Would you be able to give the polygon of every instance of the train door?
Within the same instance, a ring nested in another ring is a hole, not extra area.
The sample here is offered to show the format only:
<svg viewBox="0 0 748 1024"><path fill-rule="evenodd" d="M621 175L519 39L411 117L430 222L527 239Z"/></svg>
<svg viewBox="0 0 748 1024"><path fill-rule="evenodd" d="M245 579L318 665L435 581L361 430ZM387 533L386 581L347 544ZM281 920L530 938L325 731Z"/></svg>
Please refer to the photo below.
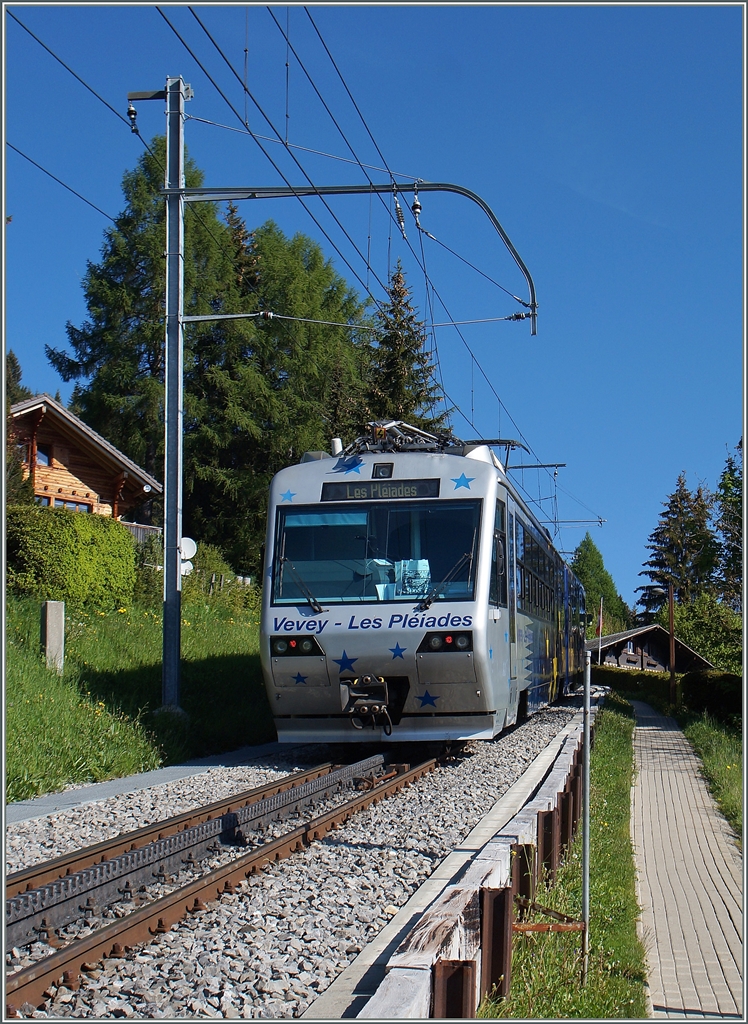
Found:
<svg viewBox="0 0 748 1024"><path fill-rule="evenodd" d="M518 660L516 626L517 608L516 565L516 539L515 532L516 517L513 501L508 496L507 519L508 576L508 604L510 664L510 678L512 682L512 688L516 693L518 673Z"/></svg>
<svg viewBox="0 0 748 1024"><path fill-rule="evenodd" d="M567 693L572 684L572 672L570 652L571 617L570 596L570 589L569 572L568 567L564 564L563 573L563 619L564 665L565 692Z"/></svg>
<svg viewBox="0 0 748 1024"><path fill-rule="evenodd" d="M509 649L508 575L506 503L501 499L497 499L492 544L491 574L489 595L488 640L489 667L495 707L498 713L497 728L515 723L517 708L517 684L512 685L509 661ZM506 716L503 715L503 709L507 709Z"/></svg>

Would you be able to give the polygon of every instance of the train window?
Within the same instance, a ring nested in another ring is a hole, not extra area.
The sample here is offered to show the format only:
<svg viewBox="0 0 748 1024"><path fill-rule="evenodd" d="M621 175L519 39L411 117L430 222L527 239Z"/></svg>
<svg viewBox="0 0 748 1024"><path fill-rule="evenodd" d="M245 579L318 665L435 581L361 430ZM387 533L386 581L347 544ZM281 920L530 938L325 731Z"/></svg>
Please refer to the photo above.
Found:
<svg viewBox="0 0 748 1024"><path fill-rule="evenodd" d="M518 562L524 563L526 558L525 553L525 532L523 524L518 519L516 529L517 548L516 557Z"/></svg>
<svg viewBox="0 0 748 1024"><path fill-rule="evenodd" d="M495 529L504 535L506 531L505 520L505 504L502 500L497 500L496 507L496 514Z"/></svg>
<svg viewBox="0 0 748 1024"><path fill-rule="evenodd" d="M310 592L317 601L406 601L425 597L436 589L434 599L471 600L474 592L481 502L476 500L408 503L360 503L356 509L328 506L321 512L312 506L278 510L274 580L274 603L295 604L308 600Z"/></svg>
<svg viewBox="0 0 748 1024"><path fill-rule="evenodd" d="M504 535L497 530L494 533L492 553L492 561L489 600L491 605L507 607L506 545Z"/></svg>

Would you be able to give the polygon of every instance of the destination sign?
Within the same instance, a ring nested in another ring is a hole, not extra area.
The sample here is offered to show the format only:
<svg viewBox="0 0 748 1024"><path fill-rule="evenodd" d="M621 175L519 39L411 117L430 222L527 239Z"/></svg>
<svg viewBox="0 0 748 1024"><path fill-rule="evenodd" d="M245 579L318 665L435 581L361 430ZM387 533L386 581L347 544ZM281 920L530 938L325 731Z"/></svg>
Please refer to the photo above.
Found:
<svg viewBox="0 0 748 1024"><path fill-rule="evenodd" d="M394 480L382 480L339 482L326 482L322 484L321 501L349 501L406 499L439 497L440 479Z"/></svg>

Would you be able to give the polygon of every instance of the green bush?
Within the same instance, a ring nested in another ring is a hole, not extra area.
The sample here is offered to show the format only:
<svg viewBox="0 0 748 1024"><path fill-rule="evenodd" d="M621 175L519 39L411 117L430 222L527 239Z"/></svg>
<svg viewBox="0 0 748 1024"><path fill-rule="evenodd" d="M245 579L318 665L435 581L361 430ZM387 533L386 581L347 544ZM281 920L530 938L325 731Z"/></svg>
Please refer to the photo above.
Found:
<svg viewBox="0 0 748 1024"><path fill-rule="evenodd" d="M192 560L194 568L192 573L182 579L182 602L187 605L201 604L218 609L222 608L228 611L239 611L252 605L252 591L256 587L249 587L237 582L236 574L225 560L223 554L219 548L211 544L199 543L196 554Z"/></svg>
<svg viewBox="0 0 748 1024"><path fill-rule="evenodd" d="M192 559L193 571L182 579L182 606L199 605L231 613L247 610L254 611L259 603L259 589L256 584L251 587L237 581L236 574L226 561L221 550L213 545L199 542L197 553ZM153 535L136 545L136 580L134 596L136 603L155 610L161 608L163 600L163 543L161 535Z"/></svg>
<svg viewBox="0 0 748 1024"><path fill-rule="evenodd" d="M76 605L114 607L131 602L135 584L135 553L131 534L119 522L107 517L33 505L17 505L6 508L7 584L14 593L31 595L40 600L64 600Z"/></svg>
<svg viewBox="0 0 748 1024"><path fill-rule="evenodd" d="M134 591L134 601L143 606L154 610L162 608L163 600L163 542L160 534L152 534L136 544L135 552L136 564L136 579Z"/></svg>
<svg viewBox="0 0 748 1024"><path fill-rule="evenodd" d="M700 714L707 713L722 721L728 721L732 716L742 714L742 677L717 670L699 670L684 674L682 681L682 698L685 705L689 710Z"/></svg>
<svg viewBox="0 0 748 1024"><path fill-rule="evenodd" d="M647 671L643 672L610 666L591 664L591 683L595 685L608 686L631 698L648 702L654 697L664 703L668 702L670 698L670 673Z"/></svg>

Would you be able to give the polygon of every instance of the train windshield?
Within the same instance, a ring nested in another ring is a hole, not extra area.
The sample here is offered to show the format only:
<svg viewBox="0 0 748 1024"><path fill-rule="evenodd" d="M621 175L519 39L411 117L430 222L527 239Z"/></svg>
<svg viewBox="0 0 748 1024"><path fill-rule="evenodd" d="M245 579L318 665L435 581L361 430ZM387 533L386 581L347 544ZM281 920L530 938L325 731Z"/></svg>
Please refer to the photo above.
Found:
<svg viewBox="0 0 748 1024"><path fill-rule="evenodd" d="M274 603L412 601L429 597L433 600L472 600L474 592L481 501L437 501L393 504L381 502L339 505L279 508L274 576Z"/></svg>

